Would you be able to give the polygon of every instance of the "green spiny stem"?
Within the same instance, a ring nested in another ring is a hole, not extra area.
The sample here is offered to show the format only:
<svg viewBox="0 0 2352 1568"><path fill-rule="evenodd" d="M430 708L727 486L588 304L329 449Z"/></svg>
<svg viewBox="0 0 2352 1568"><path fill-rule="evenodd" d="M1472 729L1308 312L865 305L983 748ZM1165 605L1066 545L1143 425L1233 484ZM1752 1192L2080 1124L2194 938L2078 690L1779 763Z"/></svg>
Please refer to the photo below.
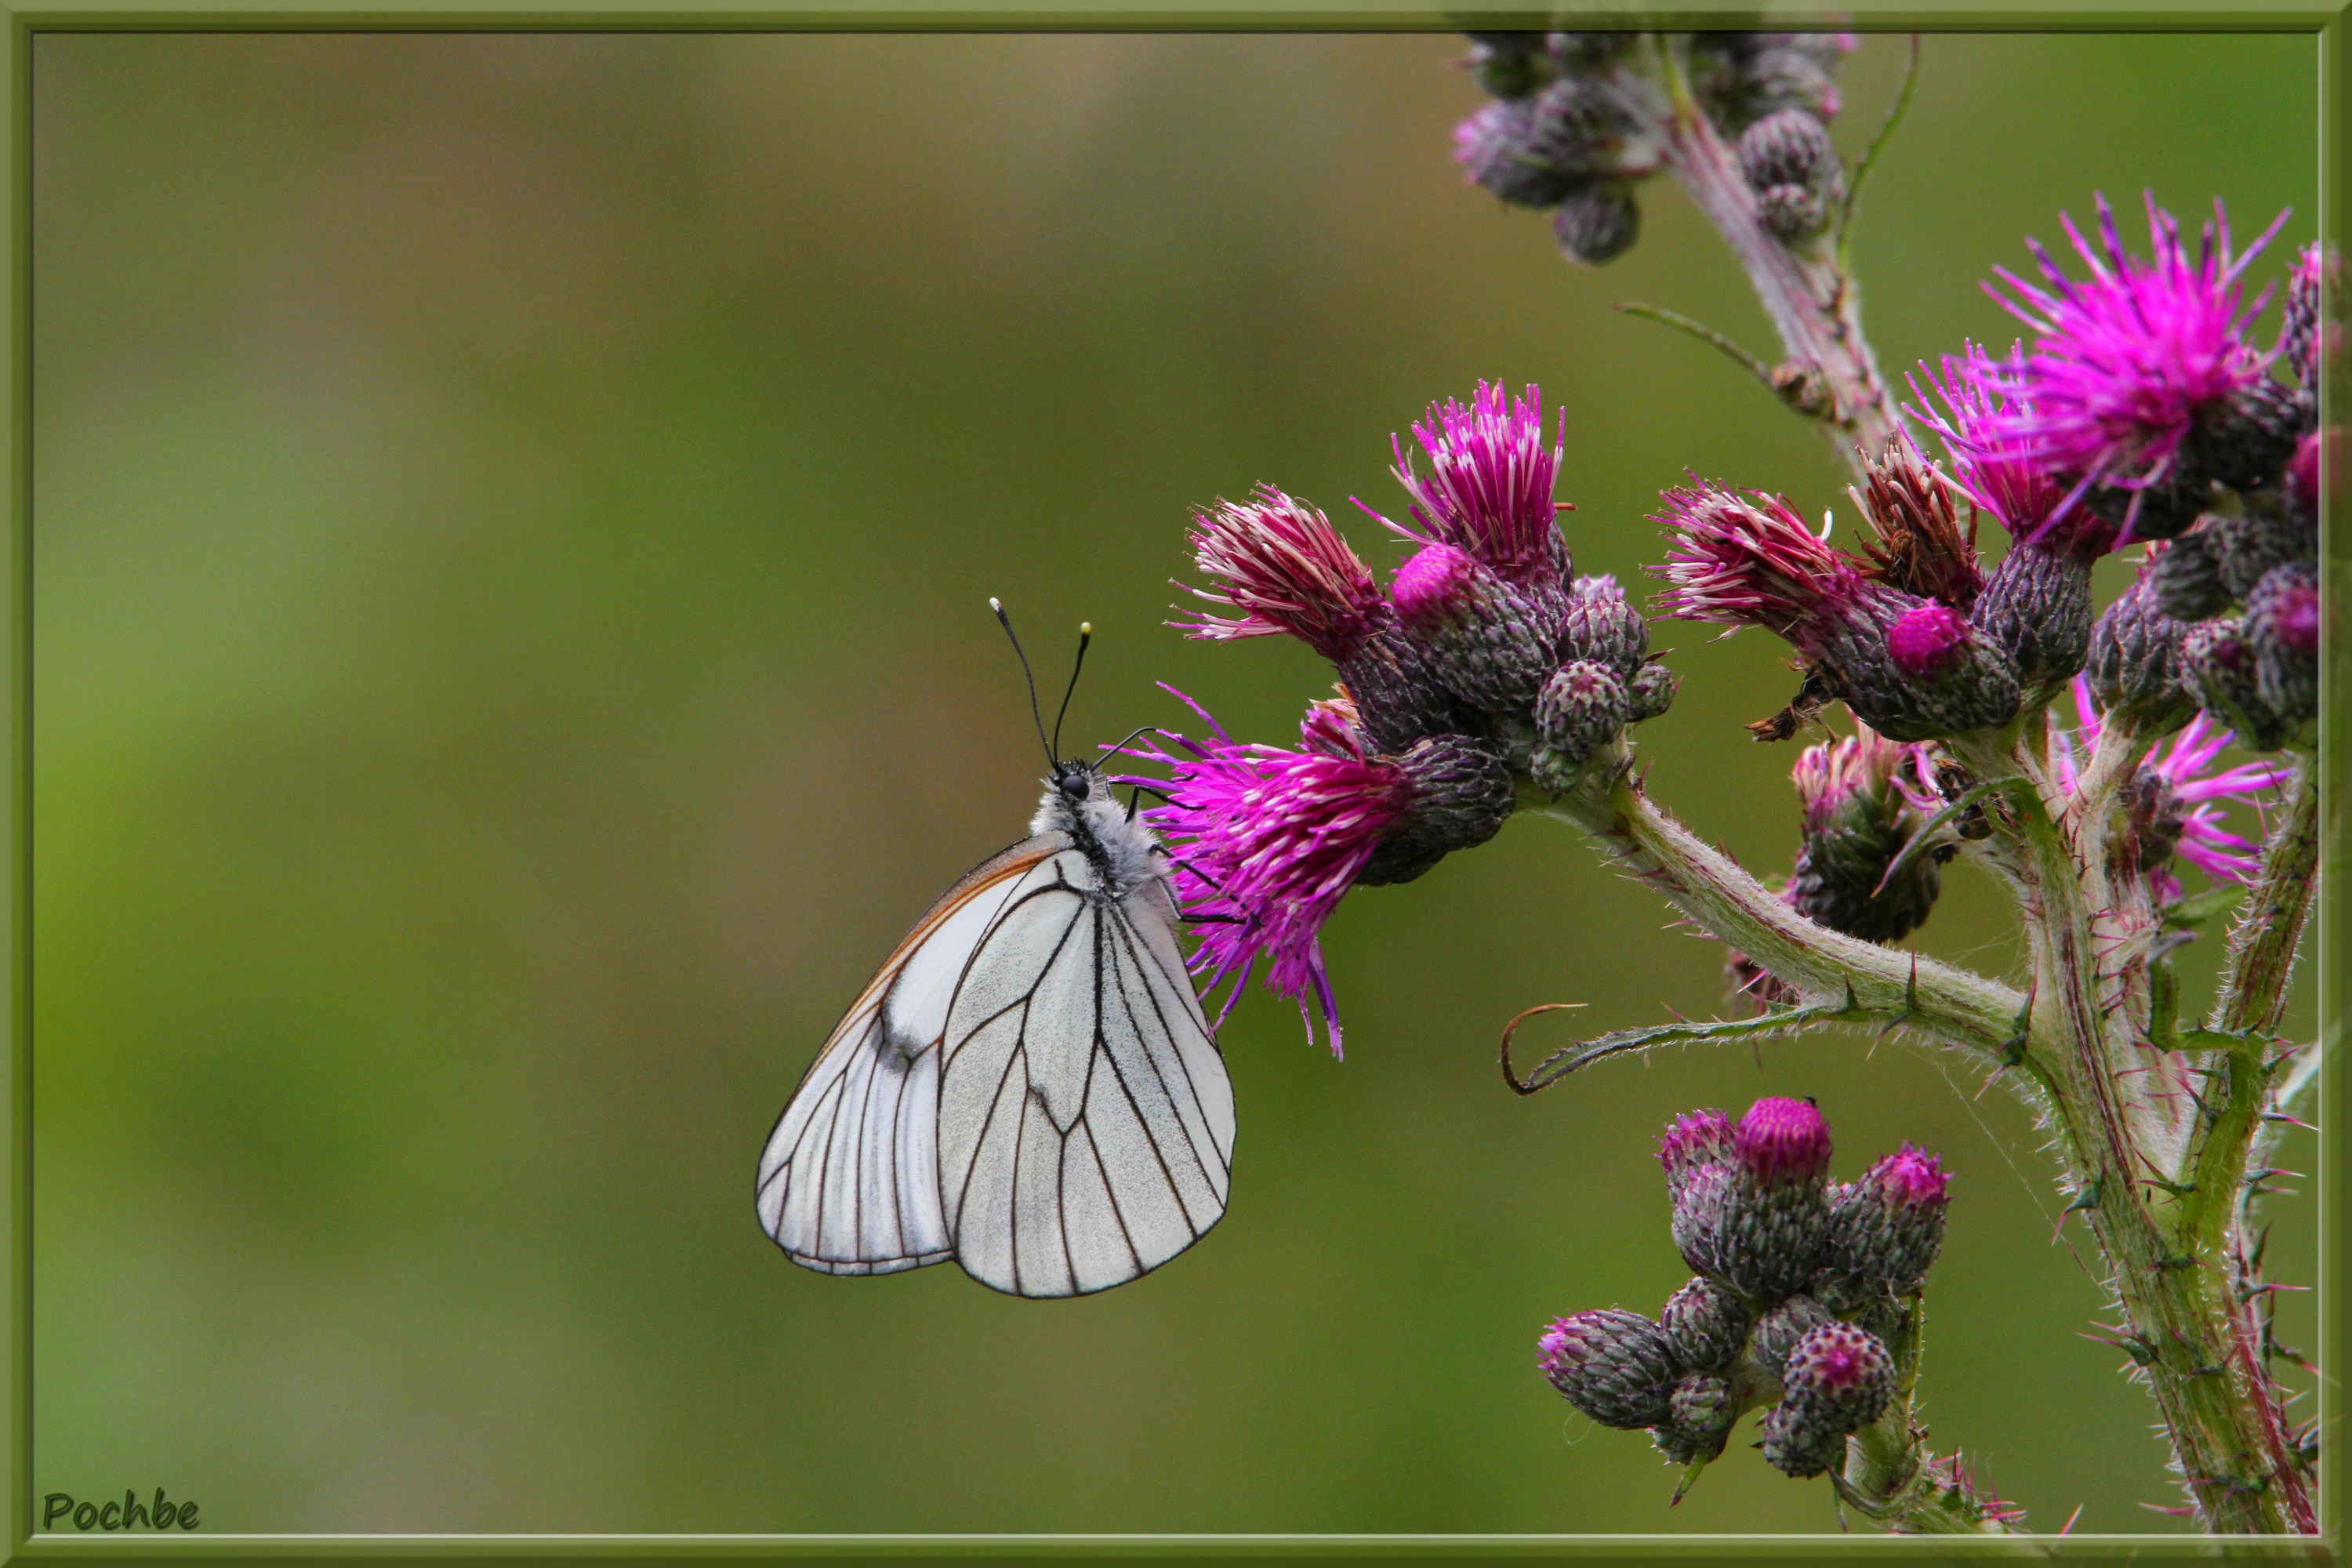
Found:
<svg viewBox="0 0 2352 1568"><path fill-rule="evenodd" d="M1591 781L1556 799L1528 788L1520 808L1559 817L1582 827L1625 871L1650 885L1707 932L1746 952L1797 993L1804 1005L1846 1004L1903 1023L1969 1053L1989 1068L2011 1065L2003 1055L2024 998L2012 990L1964 971L1836 933L1798 913L1723 853L1701 840L1649 800L1626 773L1622 747L1595 761Z"/></svg>
<svg viewBox="0 0 2352 1568"><path fill-rule="evenodd" d="M2132 1045L2108 1037L2130 1029L2121 1009L2104 1009L2083 863L2047 801L2021 792L2008 796L2007 831L2016 838L2032 914L2027 923L2034 971L2033 1049L2050 1067L2053 1121L2073 1184L2095 1199L2084 1212L2104 1250L2127 1340L2148 1350L2140 1369L2153 1392L2185 1484L2206 1529L2225 1533L2267 1534L2307 1531L2315 1527L2306 1481L2285 1439L2285 1425L2262 1366L2249 1357L2227 1256L2200 1250L2191 1207L2196 1184L2173 1181L2142 1140L2113 1064ZM2034 772L2021 750L1979 738L1952 747L1979 779Z"/></svg>
<svg viewBox="0 0 2352 1568"><path fill-rule="evenodd" d="M2258 877L2231 931L2228 958L2210 1027L2225 1033L2274 1028L2284 1011L2289 984L2315 893L2322 832L2313 763L2307 760L2288 781L2283 816L2267 839Z"/></svg>

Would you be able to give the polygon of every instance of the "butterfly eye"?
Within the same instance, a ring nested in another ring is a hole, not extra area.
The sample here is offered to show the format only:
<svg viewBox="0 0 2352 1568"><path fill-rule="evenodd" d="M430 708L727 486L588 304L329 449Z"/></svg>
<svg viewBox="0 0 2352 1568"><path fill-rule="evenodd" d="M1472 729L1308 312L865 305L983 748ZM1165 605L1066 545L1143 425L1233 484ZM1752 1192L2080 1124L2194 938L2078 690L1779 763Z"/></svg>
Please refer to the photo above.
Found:
<svg viewBox="0 0 2352 1568"><path fill-rule="evenodd" d="M1063 773L1058 781L1058 786L1066 797L1074 804L1083 802L1090 793L1090 779L1085 769L1074 768Z"/></svg>

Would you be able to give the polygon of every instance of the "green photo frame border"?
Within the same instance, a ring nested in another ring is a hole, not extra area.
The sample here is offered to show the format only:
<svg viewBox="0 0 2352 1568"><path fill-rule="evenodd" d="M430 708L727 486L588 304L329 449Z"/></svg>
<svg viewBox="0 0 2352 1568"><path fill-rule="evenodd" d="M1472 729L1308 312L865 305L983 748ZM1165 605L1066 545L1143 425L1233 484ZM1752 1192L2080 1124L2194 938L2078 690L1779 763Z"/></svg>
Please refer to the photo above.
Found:
<svg viewBox="0 0 2352 1568"><path fill-rule="evenodd" d="M194 0L48 0L36 6L0 6L6 24L5 151L0 172L9 224L7 307L0 342L9 369L0 404L6 428L5 694L9 829L5 848L8 1016L4 1219L8 1268L5 1450L8 1516L0 1561L89 1559L114 1563L257 1559L794 1558L966 1557L1498 1558L1913 1562L1986 1555L2082 1559L2258 1557L2334 1562L2341 1550L2342 1465L2320 1471L2321 1536L2269 1542L2189 1536L2091 1535L2016 1541L1855 1535L275 1535L100 1536L38 1534L34 1528L32 1372L31 621L33 569L31 181L33 41L37 33L95 31L1454 31L1469 21L1495 27L1544 26L1551 9L1497 5L1452 13L1410 0L1287 0L1274 9L1247 0L1024 0L1011 7L983 0L689 0L669 9L635 1L287 0L222 10ZM2342 98L2352 58L2347 0L2282 0L2238 8L2189 0L2071 4L2058 10L1967 0L1855 1L1843 6L1576 6L1579 18L1611 26L1695 31L1769 23L1885 32L2284 32L2313 35L2318 46L2319 237L2340 256L2352 182ZM2343 1211L2344 1173L2336 1151L2343 1073L2333 1063L2319 1079L2320 1166L2311 1191L2318 1205L2321 1365L2340 1366L2343 1254L2329 1223ZM2341 1035L2347 939L2341 837L2326 853L2314 943L2323 1039ZM2323 659L2324 735L2318 770L2324 811L2333 812L2352 752L2344 716L2343 627L2331 625ZM2338 605L2350 586L2339 474L2330 474L2321 549ZM2347 377L2341 357L2322 398L2323 425L2343 423ZM2323 1379L2316 1394L2324 1432L2340 1429L2342 1389Z"/></svg>

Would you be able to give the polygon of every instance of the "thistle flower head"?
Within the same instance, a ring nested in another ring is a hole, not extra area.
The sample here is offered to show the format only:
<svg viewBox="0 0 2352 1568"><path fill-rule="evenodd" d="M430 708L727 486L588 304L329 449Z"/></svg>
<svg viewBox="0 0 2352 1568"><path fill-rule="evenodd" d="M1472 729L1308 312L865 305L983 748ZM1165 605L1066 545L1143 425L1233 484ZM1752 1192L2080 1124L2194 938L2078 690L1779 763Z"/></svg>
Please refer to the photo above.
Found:
<svg viewBox="0 0 2352 1568"><path fill-rule="evenodd" d="M2259 846L2224 827L2225 805L2232 800L2250 804L2284 784L2291 771L2269 762L2256 762L2217 770L2213 765L2234 736L2201 711L2176 734L2152 747L2142 759L2133 785L2138 810L2171 850L2217 881L2249 882L2259 867ZM2078 676L2073 685L2078 723L2070 731L2053 721L2051 754L2064 789L2074 792L2080 764L2096 747L2103 724L2087 680ZM2159 903L2178 900L2183 890L2168 866L2158 863L2148 868L2151 884Z"/></svg>
<svg viewBox="0 0 2352 1568"><path fill-rule="evenodd" d="M2157 208L2151 194L2146 200L2151 256L2145 260L2126 252L2105 198L2096 198L2100 245L2095 249L2067 216L2061 221L2091 276L2077 282L2035 241L2028 241L2045 280L2039 285L1998 268L2013 299L1987 283L1987 290L2035 334L2038 341L2019 366L1988 367L1980 382L2005 404L1984 422L1994 445L2016 444L2061 474L2078 476L2077 490L2096 480L2132 489L2164 481L2191 428L2266 379L2271 356L2248 344L2244 329L2268 300L2267 290L2249 306L2242 302L2242 273L2284 221L2285 214L2243 252L2234 252L2225 215L2219 201L2193 260L2172 216Z"/></svg>
<svg viewBox="0 0 2352 1568"><path fill-rule="evenodd" d="M1884 738L1865 725L1857 724L1855 735L1806 748L1792 768L1792 779L1808 832L1822 831L1854 795L1898 791L1903 804L1910 803L1913 795L1903 788L1906 779L1916 791L1927 748L1919 744L1898 744Z"/></svg>
<svg viewBox="0 0 2352 1568"><path fill-rule="evenodd" d="M1732 1139L1732 1123L1720 1110L1706 1109L1679 1114L1670 1122L1660 1140L1658 1156L1667 1176L1670 1192L1678 1193L1694 1171L1702 1166L1721 1163L1728 1154Z"/></svg>
<svg viewBox="0 0 2352 1568"><path fill-rule="evenodd" d="M1529 384L1523 397L1509 398L1501 384L1481 382L1471 403L1434 405L1412 432L1432 465L1428 476L1419 473L1399 437L1393 443L1395 477L1409 495L1415 529L1381 521L1408 538L1454 546L1514 581L1529 581L1556 567L1557 533L1553 493L1562 448L1559 437L1546 446L1539 388Z"/></svg>
<svg viewBox="0 0 2352 1568"><path fill-rule="evenodd" d="M1605 1426L1629 1430L1653 1425L1668 1417L1671 1389L1678 1375L1668 1342L1658 1325L1639 1314L1617 1309L1601 1309L1552 1321L1538 1342L1538 1366L1559 1393L1582 1412Z"/></svg>
<svg viewBox="0 0 2352 1568"><path fill-rule="evenodd" d="M1939 1158L1906 1142L1895 1153L1883 1158L1864 1174L1864 1183L1876 1188L1890 1206L1911 1209L1941 1208L1947 1201L1948 1175L1940 1169Z"/></svg>
<svg viewBox="0 0 2352 1568"><path fill-rule="evenodd" d="M1391 586L1391 600L1400 618L1408 626L1418 627L1434 626L1469 615L1475 611L1489 575L1469 553L1446 543L1431 543L1415 552L1399 568Z"/></svg>
<svg viewBox="0 0 2352 1568"><path fill-rule="evenodd" d="M1382 610L1382 595L1370 572L1319 510L1269 486L1261 486L1248 502L1223 501L1196 514L1190 538L1199 569L1222 580L1222 588L1194 590L1202 598L1241 610L1238 616L1204 616L1179 626L1196 637L1218 640L1284 633L1297 636L1336 662L1359 652Z"/></svg>
<svg viewBox="0 0 2352 1568"><path fill-rule="evenodd" d="M1751 1106L1733 1133L1731 1157L1754 1183L1762 1187L1816 1184L1826 1175L1832 1152L1830 1131L1816 1107L1807 1101L1776 1097L1759 1100Z"/></svg>
<svg viewBox="0 0 2352 1568"><path fill-rule="evenodd" d="M1887 629L1885 644L1889 658L1903 674L1916 680L1935 679L1967 655L1968 622L1948 605L1930 600L1907 610Z"/></svg>
<svg viewBox="0 0 2352 1568"><path fill-rule="evenodd" d="M1724 625L1765 626L1803 646L1806 625L1859 597L1864 582L1855 562L1811 531L1780 498L1696 480L1662 493L1667 510L1652 518L1668 530L1669 560L1654 570L1667 580L1657 606L1674 617Z"/></svg>
<svg viewBox="0 0 2352 1568"><path fill-rule="evenodd" d="M1170 803L1148 811L1145 818L1180 848L1171 880L1179 905L1228 918L1209 926L1192 962L1213 987L1230 978L1236 995L1262 960L1270 989L1298 1002L1313 1037L1315 1008L1321 1013L1335 1056L1342 1045L1338 1013L1319 945L1318 931L1377 849L1407 816L1415 791L1405 771L1392 762L1367 755L1336 709L1318 703L1301 728L1311 749L1295 752L1234 742L1205 711L1183 698L1210 728L1210 736L1198 740L1172 734L1139 744L1131 753L1168 765Z"/></svg>
<svg viewBox="0 0 2352 1568"><path fill-rule="evenodd" d="M2026 394L2026 360L2022 343L2012 346L2007 365L1997 365L1979 344L1968 343L1961 357L1943 356L1940 378L1922 362L1919 375L1909 382L1918 403L1906 409L1942 439L1953 481L1979 510L1994 518L2014 541L2095 556L2114 548L2117 529L2078 506L2066 507L2070 487L2059 481L2038 451L2030 429L2033 407Z"/></svg>

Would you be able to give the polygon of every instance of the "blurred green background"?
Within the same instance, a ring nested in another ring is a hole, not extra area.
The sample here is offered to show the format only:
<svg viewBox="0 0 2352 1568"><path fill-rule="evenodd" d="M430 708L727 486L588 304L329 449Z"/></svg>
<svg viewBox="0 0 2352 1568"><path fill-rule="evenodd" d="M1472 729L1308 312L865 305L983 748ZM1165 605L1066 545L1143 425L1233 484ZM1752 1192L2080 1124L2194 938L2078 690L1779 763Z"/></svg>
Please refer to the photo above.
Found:
<svg viewBox="0 0 2352 1568"><path fill-rule="evenodd" d="M1842 482L1824 446L1708 349L1609 308L1650 300L1777 353L1737 270L1675 188L1649 186L1639 248L1606 271L1561 263L1543 222L1461 184L1447 131L1478 100L1450 37L253 37L44 35L36 41L36 1493L165 1487L217 1531L1769 1531L1832 1529L1830 1497L1736 1447L1680 1507L1647 1444L1574 1418L1531 1369L1547 1316L1613 1302L1651 1312L1680 1281L1652 1139L1671 1112L1780 1092L1819 1097L1849 1173L1908 1136L1958 1171L1926 1378L1932 1431L2048 1528L2177 1530L2149 1405L2084 1330L2102 1295L2053 1219L2050 1159L2007 1092L1902 1044L1843 1036L1622 1063L1526 1101L1496 1081L1495 1033L1521 1006L1580 999L1582 1033L1718 1006L1721 958L1556 824L1527 820L1415 884L1352 897L1326 933L1350 1054L1335 1065L1281 1002L1254 994L1223 1032L1243 1125L1232 1213L1204 1245L1141 1283L1075 1303L1003 1300L946 1267L883 1280L833 1280L791 1268L753 1222L754 1159L815 1045L900 931L961 869L1021 833L1039 773L1018 677L982 600L1003 595L1053 671L1081 617L1098 634L1072 728L1081 742L1179 718L1168 679L1247 736L1281 740L1328 675L1300 647L1190 644L1166 627L1188 507L1267 479L1323 504L1381 564L1394 554L1347 499L1389 510L1388 433L1484 376L1538 382L1569 416L1563 489L1580 567L1631 575L1659 550L1643 511L1687 468L1831 505ZM1930 37L1913 116L1873 180L1854 243L1886 364L2013 331L1976 283L2103 188L2129 207L2144 184L2190 221L2219 194L2248 233L2291 203L2290 244L2313 233L2317 59L2308 38ZM1641 739L1656 795L1761 870L1793 853L1792 754L1741 732L1790 691L1778 645L1662 627L1686 686ZM2001 899L1958 873L1919 945L2003 973L2017 962ZM1906 45L1876 37L1849 63L1841 142L1858 152L1895 91ZM2312 1278L2311 1207L2283 1204L2280 1278Z"/></svg>

